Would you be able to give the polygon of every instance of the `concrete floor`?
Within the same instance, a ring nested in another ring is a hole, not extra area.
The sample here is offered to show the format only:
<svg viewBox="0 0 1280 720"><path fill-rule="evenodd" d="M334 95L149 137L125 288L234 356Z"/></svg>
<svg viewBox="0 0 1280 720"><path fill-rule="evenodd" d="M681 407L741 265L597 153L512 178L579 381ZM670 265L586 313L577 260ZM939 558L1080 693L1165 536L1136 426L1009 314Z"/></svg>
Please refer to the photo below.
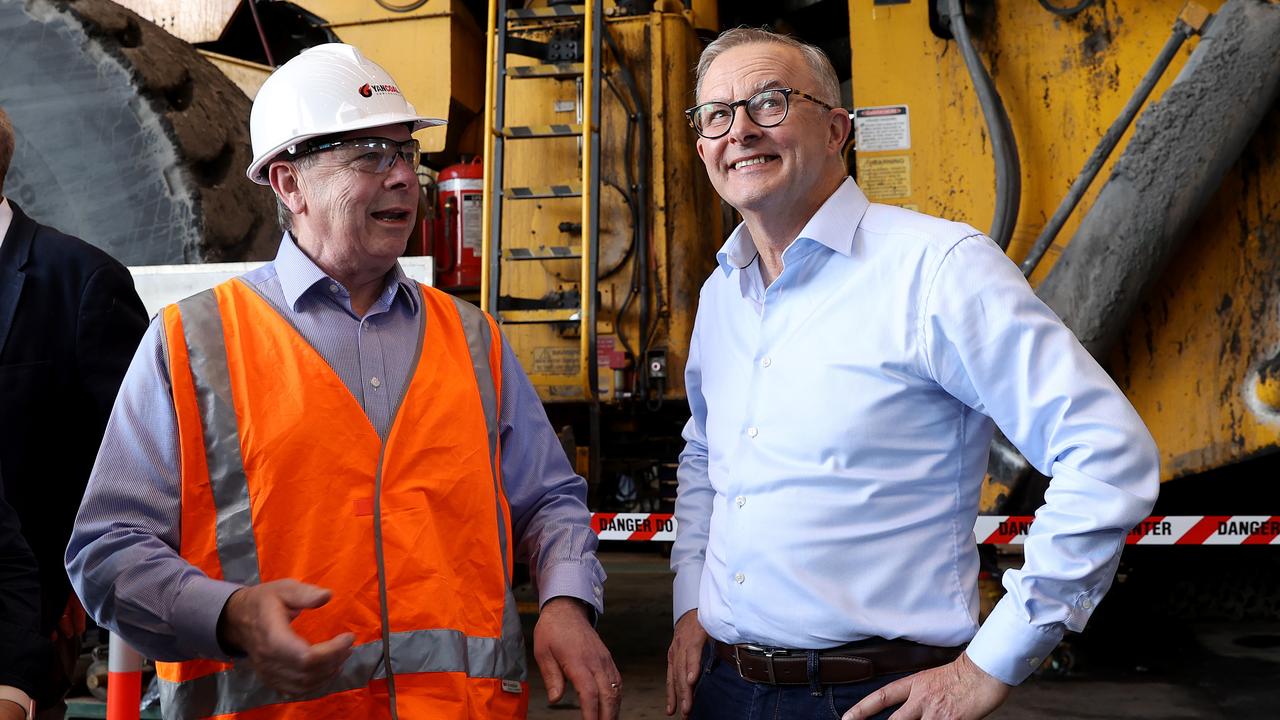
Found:
<svg viewBox="0 0 1280 720"><path fill-rule="evenodd" d="M1072 643L1076 669L1060 677L1037 676L1015 689L1007 703L990 717L1000 720L1087 720L1121 718L1268 720L1280 718L1280 624L1222 623L1171 628L1144 626L1142 619L1103 616L1104 603L1089 630ZM597 626L626 682L622 718L629 720L665 719L665 656L670 637L671 576L665 560L655 553L604 553L602 557L609 575L606 613ZM540 677L530 660L532 695L529 720L571 720L580 716L573 701L556 708L548 708ZM527 632L531 632L531 618L526 618Z"/></svg>

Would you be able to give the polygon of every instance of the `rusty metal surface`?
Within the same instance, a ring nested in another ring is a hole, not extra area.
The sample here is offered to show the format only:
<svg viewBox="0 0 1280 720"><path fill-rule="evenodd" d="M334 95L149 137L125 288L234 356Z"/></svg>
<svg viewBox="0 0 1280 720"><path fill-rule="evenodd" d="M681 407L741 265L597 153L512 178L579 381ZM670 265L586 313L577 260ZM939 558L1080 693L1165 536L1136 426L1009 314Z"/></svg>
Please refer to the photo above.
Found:
<svg viewBox="0 0 1280 720"><path fill-rule="evenodd" d="M1112 343L1101 359L1151 428L1162 453L1162 479L1192 475L1272 452L1280 445L1280 416L1260 396L1259 367L1280 353L1280 137L1280 109L1258 98L1274 84L1277 70L1264 62L1276 36L1247 39L1259 30L1221 26L1236 31L1231 43L1262 43L1252 66L1226 70L1220 85L1169 89L1204 40L1189 40L1151 96L1148 109L1167 103L1132 127L1031 280L1040 286L1066 253L1094 269L1072 290L1082 308L1062 313L1087 315L1104 328L1082 332L1096 350ZM1010 255L1019 261L1156 55L1186 5L1180 0L1135 3L1101 0L1072 19L1055 18L1030 2L972 6L977 41L1009 109L1023 157L1023 200ZM854 101L858 107L903 104L910 108L910 149L858 152L858 161L893 159L908 171L907 194L877 199L972 223L981 228L990 216L994 183L985 131L957 52L930 32L923 4L880 6L869 0L850 0ZM1076 246L1082 221L1116 166L1145 194L1162 187L1164 194L1115 204L1108 221L1094 220L1095 247ZM1222 157L1222 127L1236 124L1250 108L1268 113ZM1238 4L1254 22L1274 15L1280 6L1251 0L1246 3L1203 2L1212 11ZM1149 237L1173 234L1188 238L1176 251L1154 252ZM990 509L1012 493L1006 484L988 483L982 505ZM1130 275L1133 263L1155 269L1156 279L1144 287ZM1116 247L1129 232L1148 239L1126 250ZM1215 63L1247 63L1241 54L1224 53ZM1127 149L1135 159L1142 145L1142 160L1118 160Z"/></svg>

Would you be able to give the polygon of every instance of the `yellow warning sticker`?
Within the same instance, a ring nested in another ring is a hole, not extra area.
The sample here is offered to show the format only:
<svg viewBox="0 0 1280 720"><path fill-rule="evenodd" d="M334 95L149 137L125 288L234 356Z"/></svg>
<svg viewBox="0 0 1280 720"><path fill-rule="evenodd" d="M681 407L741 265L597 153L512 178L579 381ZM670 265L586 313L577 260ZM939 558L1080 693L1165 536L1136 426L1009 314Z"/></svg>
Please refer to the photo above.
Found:
<svg viewBox="0 0 1280 720"><path fill-rule="evenodd" d="M557 347L553 346L547 347L534 347L530 372L539 375L578 375L580 368L580 352L578 346Z"/></svg>
<svg viewBox="0 0 1280 720"><path fill-rule="evenodd" d="M910 158L905 155L885 156L859 157L857 161L858 176L857 181L859 186L871 200L884 200L904 198L912 195Z"/></svg>

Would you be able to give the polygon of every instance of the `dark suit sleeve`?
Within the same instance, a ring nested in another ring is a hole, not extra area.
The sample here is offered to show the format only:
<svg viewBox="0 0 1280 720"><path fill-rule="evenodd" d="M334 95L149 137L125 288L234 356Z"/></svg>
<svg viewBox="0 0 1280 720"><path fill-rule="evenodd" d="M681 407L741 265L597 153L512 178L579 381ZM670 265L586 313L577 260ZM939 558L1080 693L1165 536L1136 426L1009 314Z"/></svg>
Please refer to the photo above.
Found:
<svg viewBox="0 0 1280 720"><path fill-rule="evenodd" d="M40 585L36 561L22 535L16 513L4 500L0 493L0 684L19 688L31 696L35 695L53 660L50 643L39 635L40 615Z"/></svg>
<svg viewBox="0 0 1280 720"><path fill-rule="evenodd" d="M95 436L100 438L122 380L148 324L146 312L134 288L132 277L126 268L118 263L112 262L99 268L89 277L81 297L76 332L76 354L81 384L89 398L97 432Z"/></svg>

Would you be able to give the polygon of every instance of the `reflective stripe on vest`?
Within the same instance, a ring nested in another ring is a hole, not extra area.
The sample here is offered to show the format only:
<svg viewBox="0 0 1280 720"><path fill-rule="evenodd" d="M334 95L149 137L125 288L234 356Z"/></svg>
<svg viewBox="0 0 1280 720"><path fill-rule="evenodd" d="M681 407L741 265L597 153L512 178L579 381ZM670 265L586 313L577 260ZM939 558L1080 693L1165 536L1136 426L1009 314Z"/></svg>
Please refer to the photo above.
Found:
<svg viewBox="0 0 1280 720"><path fill-rule="evenodd" d="M314 700L333 693L365 687L370 681L387 677L381 662L383 651L380 642L357 645L335 679L321 688L308 694L286 696L262 685L247 665L180 683L160 682L161 700L166 711L177 708L180 717L205 717L228 714L272 704ZM391 635L391 652L399 673L434 672L464 672L470 677L505 678L502 668L524 663L522 647L518 664L507 656L500 640L489 638L468 638L454 630L425 630Z"/></svg>
<svg viewBox="0 0 1280 720"><path fill-rule="evenodd" d="M501 397L495 379L501 363L501 345L495 341L495 329L487 315L463 301L438 293L433 297L423 297L419 329L419 356L430 301L438 312L441 297L448 297L457 313L470 358L483 415L494 494L498 545L505 582L500 638L468 636L456 629L422 629L387 633L386 599L382 603L382 626L384 640L359 644L334 680L309 695L284 697L262 685L249 667L242 665L173 682L162 678L161 687L166 717L201 717L236 713L273 704L303 702L368 685L372 681L413 673L464 673L471 678L488 678L525 683L527 674L519 615L510 588L511 549L508 514L501 482L498 414ZM259 552L254 535L251 502L229 368L222 313L217 293L213 289L184 300L177 306L195 397L216 518L213 538L224 580L249 585L260 582ZM249 285L241 283L234 290L247 289L274 313L274 308ZM406 379L405 397L416 374L412 367ZM384 582L386 568L379 562L378 580ZM378 460L377 481L381 488L382 460ZM381 547L381 519L374 526ZM394 672L387 676L387 662ZM437 292L423 288L421 294Z"/></svg>

